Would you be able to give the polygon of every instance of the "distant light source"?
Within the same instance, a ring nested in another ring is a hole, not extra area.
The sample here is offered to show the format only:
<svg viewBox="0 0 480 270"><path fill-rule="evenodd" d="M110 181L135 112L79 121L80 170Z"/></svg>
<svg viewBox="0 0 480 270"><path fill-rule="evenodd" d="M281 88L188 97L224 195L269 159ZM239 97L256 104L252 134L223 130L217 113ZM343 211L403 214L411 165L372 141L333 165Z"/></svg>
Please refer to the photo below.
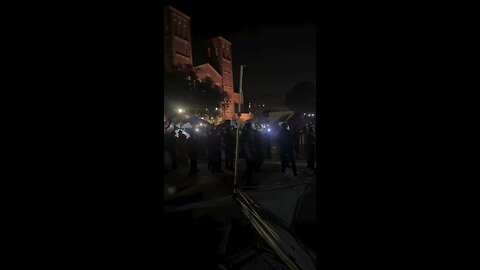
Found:
<svg viewBox="0 0 480 270"><path fill-rule="evenodd" d="M170 194L174 194L176 192L176 188L173 186L167 188L167 192Z"/></svg>
<svg viewBox="0 0 480 270"><path fill-rule="evenodd" d="M199 132L199 129L197 128L194 130L197 132Z"/></svg>
<svg viewBox="0 0 480 270"><path fill-rule="evenodd" d="M269 128L266 130L269 132L272 130Z"/></svg>
<svg viewBox="0 0 480 270"><path fill-rule="evenodd" d="M185 111L181 108L179 108L178 111L178 113L183 113Z"/></svg>
<svg viewBox="0 0 480 270"><path fill-rule="evenodd" d="M305 116L306 114L307 113L302 114Z"/></svg>
<svg viewBox="0 0 480 270"><path fill-rule="evenodd" d="M206 111L208 111L208 108L206 108Z"/></svg>
<svg viewBox="0 0 480 270"><path fill-rule="evenodd" d="M216 112L218 109L219 108L215 108Z"/></svg>
<svg viewBox="0 0 480 270"><path fill-rule="evenodd" d="M312 114L312 117L314 117L314 114Z"/></svg>

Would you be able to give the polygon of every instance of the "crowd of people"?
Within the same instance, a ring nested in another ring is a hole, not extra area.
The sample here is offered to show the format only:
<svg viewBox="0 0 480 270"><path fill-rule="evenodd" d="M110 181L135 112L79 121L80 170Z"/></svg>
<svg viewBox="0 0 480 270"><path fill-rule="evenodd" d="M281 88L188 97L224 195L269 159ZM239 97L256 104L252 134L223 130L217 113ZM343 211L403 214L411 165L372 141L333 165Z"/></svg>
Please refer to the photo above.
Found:
<svg viewBox="0 0 480 270"><path fill-rule="evenodd" d="M176 170L181 166L186 166L190 165L189 175L195 175L199 171L198 166L198 160L207 161L209 170L213 173L220 173L224 172L222 168L233 171L235 162L236 138L236 131L233 126L223 127L207 126L203 132L194 131L193 129L185 129L186 135L183 131L176 128L168 133L165 128L164 145L164 149L171 161L170 168L165 168L167 172L172 170ZM280 130L275 136L265 132L259 128L255 129L251 122L246 122L240 132L239 143L239 157L245 161L246 165L242 178L247 185L254 185L253 181L253 173L261 171L262 165L265 159L271 159L272 155L272 149L271 140L273 139L278 146L281 163L280 170L284 174L287 168L291 168L295 176L298 175L295 158L298 153L298 136L290 130L287 123L283 123ZM316 139L315 130L310 124L298 132L306 134L306 143L305 147L306 151L307 167L312 170L315 170L315 143ZM224 166L221 165L224 160Z"/></svg>

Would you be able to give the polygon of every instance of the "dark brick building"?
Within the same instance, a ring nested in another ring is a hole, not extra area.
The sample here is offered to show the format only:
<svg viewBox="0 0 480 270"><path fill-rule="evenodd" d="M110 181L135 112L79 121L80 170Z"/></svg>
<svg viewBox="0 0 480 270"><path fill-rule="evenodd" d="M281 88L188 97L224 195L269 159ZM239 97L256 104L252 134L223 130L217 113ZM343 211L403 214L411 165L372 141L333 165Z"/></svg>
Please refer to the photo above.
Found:
<svg viewBox="0 0 480 270"><path fill-rule="evenodd" d="M235 105L243 101L239 93L235 93L234 88L232 62L232 53L231 42L220 36L206 41L202 47L202 55L199 57L205 62L194 67L200 80L210 77L214 83L230 95L230 103L227 109L223 113L223 119L235 119ZM164 67L166 71L170 71L177 65L185 67L193 65L192 45L190 27L190 17L170 6L164 7Z"/></svg>

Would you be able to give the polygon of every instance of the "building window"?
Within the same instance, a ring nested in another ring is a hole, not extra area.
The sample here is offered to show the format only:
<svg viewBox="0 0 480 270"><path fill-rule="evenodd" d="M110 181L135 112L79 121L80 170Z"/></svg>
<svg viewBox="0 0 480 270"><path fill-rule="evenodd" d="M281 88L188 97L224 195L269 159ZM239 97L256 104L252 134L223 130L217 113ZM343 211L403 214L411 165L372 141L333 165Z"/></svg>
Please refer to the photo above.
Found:
<svg viewBox="0 0 480 270"><path fill-rule="evenodd" d="M235 113L239 113L238 107L238 103L234 102L234 107Z"/></svg>

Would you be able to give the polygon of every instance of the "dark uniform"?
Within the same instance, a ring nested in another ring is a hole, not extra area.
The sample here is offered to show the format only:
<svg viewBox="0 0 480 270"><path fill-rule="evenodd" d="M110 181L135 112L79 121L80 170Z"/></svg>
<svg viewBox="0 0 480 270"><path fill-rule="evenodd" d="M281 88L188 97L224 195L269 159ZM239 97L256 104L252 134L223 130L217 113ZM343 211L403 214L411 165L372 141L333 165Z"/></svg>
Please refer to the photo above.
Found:
<svg viewBox="0 0 480 270"><path fill-rule="evenodd" d="M225 159L226 169L233 170L234 168L233 162L234 162L235 139L235 137L232 131L229 127L229 129L227 129L224 135L225 156Z"/></svg>
<svg viewBox="0 0 480 270"><path fill-rule="evenodd" d="M315 169L315 165L314 167L315 161L315 134L312 127L309 127L307 137L307 167L313 170Z"/></svg>
<svg viewBox="0 0 480 270"><path fill-rule="evenodd" d="M166 135L165 142L165 147L167 151L169 154L171 161L172 159L171 169L173 170L177 169L177 157L175 131L172 131L172 132Z"/></svg>
<svg viewBox="0 0 480 270"><path fill-rule="evenodd" d="M254 152L254 140L252 128L250 123L247 123L242 131L240 139L241 151L244 157L246 164L246 170L243 177L247 185L254 185L253 180L253 171L255 167L255 162L253 154Z"/></svg>
<svg viewBox="0 0 480 270"><path fill-rule="evenodd" d="M287 129L287 124L283 124L282 126L282 130L279 132L278 137L278 141L280 150L281 162L281 172L285 174L285 169L287 165L287 163L291 163L290 164L294 173L294 175L298 175L297 173L294 154L294 137L292 132L288 130Z"/></svg>
<svg viewBox="0 0 480 270"><path fill-rule="evenodd" d="M177 145L177 154L178 152L177 162L180 164L186 164L187 162L187 156L186 141L187 137L186 136L183 132L179 132L178 136Z"/></svg>
<svg viewBox="0 0 480 270"><path fill-rule="evenodd" d="M194 175L199 171L197 167L197 163L199 152L199 146L198 139L195 134L194 132L190 132L191 136L187 141L187 145L188 153L190 161L190 170L189 175Z"/></svg>
<svg viewBox="0 0 480 270"><path fill-rule="evenodd" d="M208 157L212 172L221 172L221 144L220 135L219 135L217 130L215 128L207 139L208 149Z"/></svg>
<svg viewBox="0 0 480 270"><path fill-rule="evenodd" d="M255 171L259 173L264 160L263 146L262 139L263 141L262 134L257 130L256 129L253 133L254 147L253 156L255 163Z"/></svg>

